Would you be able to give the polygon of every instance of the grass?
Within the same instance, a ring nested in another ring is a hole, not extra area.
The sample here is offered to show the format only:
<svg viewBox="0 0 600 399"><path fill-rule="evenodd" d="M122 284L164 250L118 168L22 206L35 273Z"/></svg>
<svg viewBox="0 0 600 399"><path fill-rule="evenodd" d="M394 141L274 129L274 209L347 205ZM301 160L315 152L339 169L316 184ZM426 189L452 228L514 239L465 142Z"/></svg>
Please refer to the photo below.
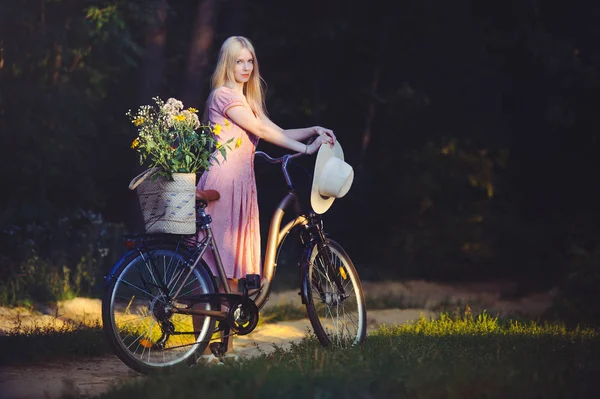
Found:
<svg viewBox="0 0 600 399"><path fill-rule="evenodd" d="M113 353L105 339L100 320L89 323L72 323L58 326L54 325L35 326L31 327L21 326L18 319L15 326L4 335L0 335L0 364L7 365L15 365L43 361L108 355ZM260 314L259 325L282 321L302 319L306 316L305 308L290 304L281 304L265 310ZM153 328L150 328L150 321L144 319L137 328L142 328L150 338L155 340L160 334L158 326L153 324ZM180 336L177 344L183 344L182 340L187 336ZM127 317L124 316L121 321L127 327Z"/></svg>
<svg viewBox="0 0 600 399"><path fill-rule="evenodd" d="M93 324L66 324L60 327L47 326L41 327L16 327L0 338L0 364L7 365L13 365L52 360L106 355L112 353L105 339L100 324L97 322Z"/></svg>
<svg viewBox="0 0 600 399"><path fill-rule="evenodd" d="M42 361L113 354L104 336L100 320L89 323L73 323L57 326L50 325L27 327L21 326L17 318L16 325L5 335L0 335L0 364L8 365L23 364ZM261 312L258 327L262 324L275 323L280 321L301 319L306 317L305 307L289 304L281 304L265 310ZM150 328L149 321L144 319L137 328L145 329L148 336L155 340L160 334L158 326L154 325ZM123 316L120 320L127 327L127 317ZM182 344L181 340L187 336L180 336L178 343Z"/></svg>
<svg viewBox="0 0 600 399"><path fill-rule="evenodd" d="M302 305L290 303L282 303L264 309L260 312L259 319L259 326L261 324L274 323L284 321L299 320L307 317L306 312L306 308Z"/></svg>
<svg viewBox="0 0 600 399"><path fill-rule="evenodd" d="M118 387L99 397L115 399L134 397L154 398L175 397L196 397L200 391L206 397L235 398L239 397L340 398L404 397L413 398L579 398L598 397L600 387L597 383L600 373L600 337L598 331L590 329L568 329L560 324L506 321L491 317L485 313L475 316L467 310L461 314L445 314L434 320L422 319L410 324L382 327L370 336L363 346L340 350L320 347L314 338L307 338L287 351L277 347L274 352L223 367L200 366L178 370L172 374L139 380L129 385Z"/></svg>
<svg viewBox="0 0 600 399"><path fill-rule="evenodd" d="M260 314L259 325L262 324L296 320L307 318L306 308L299 301L294 303L289 302L285 302L263 309ZM366 296L365 300L367 311L371 310L390 309L396 308L399 309L408 309L423 308L424 304L414 300L404 295L400 295L388 294L390 295ZM438 310L447 310L447 308L441 308ZM457 308L456 304L450 304Z"/></svg>
<svg viewBox="0 0 600 399"><path fill-rule="evenodd" d="M113 353L106 342L99 319L91 323L71 323L61 327L51 326L22 327L17 324L6 336L0 336L0 364L22 364L40 361L91 356L100 356ZM265 324L287 321L299 320L307 317L305 308L302 304L290 303L282 303L262 310L260 314L258 329ZM402 296L391 296L387 297L366 297L367 309L372 310L394 308L412 308L417 306ZM161 334L157 324L152 329L146 328L150 338L154 340ZM142 325L147 327L148 321ZM122 321L127 322L126 317Z"/></svg>
<svg viewBox="0 0 600 399"><path fill-rule="evenodd" d="M366 295L365 300L367 311L373 310L392 309L422 309L426 307L425 301L420 301L403 294L388 294L386 295ZM285 302L263 309L260 314L259 325L263 323L271 323L283 321L299 320L307 317L305 306L298 301L297 303ZM439 313L448 312L461 308L464 308L465 304L455 301L445 300L431 310Z"/></svg>

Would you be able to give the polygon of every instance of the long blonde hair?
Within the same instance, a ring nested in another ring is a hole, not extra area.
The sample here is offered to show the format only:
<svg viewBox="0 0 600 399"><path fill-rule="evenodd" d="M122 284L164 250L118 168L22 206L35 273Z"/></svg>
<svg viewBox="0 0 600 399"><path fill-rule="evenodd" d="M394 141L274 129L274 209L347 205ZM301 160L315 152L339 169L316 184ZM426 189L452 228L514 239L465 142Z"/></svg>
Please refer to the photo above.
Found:
<svg viewBox="0 0 600 399"><path fill-rule="evenodd" d="M244 84L243 91L247 101L253 111L257 116L261 117L266 115L266 109L264 99L264 82L261 77L259 71L259 67L255 51L253 45L247 38L240 36L231 36L223 42L220 50L216 67L212 76L211 87L211 91L222 86L228 81L235 82L235 78L234 73L236 62L241 50L245 47L251 54L254 61L253 63L254 67L250 77L249 81Z"/></svg>

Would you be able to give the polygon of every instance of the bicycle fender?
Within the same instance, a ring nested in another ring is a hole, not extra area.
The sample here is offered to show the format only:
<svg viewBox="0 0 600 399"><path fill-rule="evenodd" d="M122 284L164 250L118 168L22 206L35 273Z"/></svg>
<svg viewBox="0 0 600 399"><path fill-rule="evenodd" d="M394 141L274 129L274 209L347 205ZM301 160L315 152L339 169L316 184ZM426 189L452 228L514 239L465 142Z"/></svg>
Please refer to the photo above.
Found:
<svg viewBox="0 0 600 399"><path fill-rule="evenodd" d="M312 239L305 247L300 265L300 279L301 277L300 286L301 288L300 293L302 304L305 305L308 303L309 296L310 298L308 277L309 267L308 263L313 249L315 244Z"/></svg>
<svg viewBox="0 0 600 399"><path fill-rule="evenodd" d="M138 251L132 249L128 251L117 261L108 274L104 276L104 281L103 288L106 289L110 284L112 282L117 271L128 258L132 255L139 253Z"/></svg>

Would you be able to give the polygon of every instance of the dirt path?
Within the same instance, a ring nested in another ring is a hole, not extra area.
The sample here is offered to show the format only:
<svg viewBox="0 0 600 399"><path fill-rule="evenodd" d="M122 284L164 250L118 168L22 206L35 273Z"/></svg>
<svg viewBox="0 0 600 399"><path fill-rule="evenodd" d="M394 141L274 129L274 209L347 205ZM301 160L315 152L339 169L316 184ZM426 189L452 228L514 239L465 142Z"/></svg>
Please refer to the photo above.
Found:
<svg viewBox="0 0 600 399"><path fill-rule="evenodd" d="M419 318L421 314L431 317L441 304L448 305L470 303L473 308L486 309L494 314L516 313L533 315L540 314L549 304L551 297L546 293L510 300L503 300L502 296L510 287L486 284L461 286L437 284L417 281L404 283L381 283L375 284L363 283L366 296L383 298L400 307L415 307L411 309L368 310L369 332L383 324L402 324ZM114 355L68 362L47 362L17 367L0 367L0 399L20 399L57 398L67 393L92 396L105 392L116 385L144 377L130 369ZM100 318L100 300L78 298L58 304L55 309L43 309L42 313L21 309L0 308L0 332L10 330L18 321L22 326L43 325L59 326L70 321L94 321ZM237 337L234 342L235 353L244 358L273 350L273 344L285 347L302 339L310 327L309 321L305 319L263 325L247 336ZM269 304L273 305L289 302L298 303L297 292L290 292L272 294Z"/></svg>
<svg viewBox="0 0 600 399"><path fill-rule="evenodd" d="M0 368L0 397L7 399L20 399L57 398L66 393L91 396L106 392L112 386L138 378L145 378L130 369L115 356L102 357L68 362L46 362L23 367ZM274 348L273 344L287 348L291 342L298 342L303 338L310 327L308 319L262 325L249 335L235 338L233 352L244 358L255 356L262 352L268 353ZM422 314L428 317L433 313L424 309L400 310L396 309L370 311L368 317L370 331L383 323L390 324L401 323L418 318Z"/></svg>

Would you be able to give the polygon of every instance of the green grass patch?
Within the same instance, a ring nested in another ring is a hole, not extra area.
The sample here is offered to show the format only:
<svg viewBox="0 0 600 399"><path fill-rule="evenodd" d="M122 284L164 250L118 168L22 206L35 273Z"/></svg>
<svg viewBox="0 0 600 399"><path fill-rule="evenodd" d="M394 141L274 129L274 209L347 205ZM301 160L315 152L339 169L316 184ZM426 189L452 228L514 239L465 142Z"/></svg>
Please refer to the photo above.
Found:
<svg viewBox="0 0 600 399"><path fill-rule="evenodd" d="M344 349L321 348L314 338L308 338L286 350L277 348L274 352L223 367L200 366L178 370L174 373L136 381L130 385L116 388L101 397L114 399L136 397L152 398L205 396L224 398L248 397L333 398L405 397L414 398L580 398L597 397L600 387L597 383L600 367L600 340L598 331L590 329L568 329L559 324L505 321L493 318L484 313L476 316L468 314L445 314L434 320L422 319L409 324L381 328L369 337L363 346Z"/></svg>
<svg viewBox="0 0 600 399"><path fill-rule="evenodd" d="M0 336L0 364L23 364L41 361L105 355L113 353L107 343L99 320L92 324L74 323L58 327L49 325L29 327L19 325L17 320L17 325L5 335ZM282 304L267 309L261 312L258 329L261 324L274 323L287 320L298 320L306 317L305 307L291 304ZM156 335L161 333L153 330L152 334Z"/></svg>
<svg viewBox="0 0 600 399"><path fill-rule="evenodd" d="M12 365L43 361L105 355L113 353L106 341L101 325L97 322L91 325L79 324L68 324L61 327L46 326L42 327L17 327L0 337L0 364Z"/></svg>
<svg viewBox="0 0 600 399"><path fill-rule="evenodd" d="M0 364L10 365L31 363L41 361L105 355L113 353L106 341L100 322L96 320L94 324L73 323L58 327L49 325L43 326L25 327L18 324L5 335L0 336ZM273 323L286 320L298 320L306 317L305 307L291 304L281 304L261 312L258 327L262 324Z"/></svg>
<svg viewBox="0 0 600 399"><path fill-rule="evenodd" d="M259 324L276 323L276 322L298 320L307 318L306 310L305 306L291 303L282 303L277 305L261 310L259 320Z"/></svg>

